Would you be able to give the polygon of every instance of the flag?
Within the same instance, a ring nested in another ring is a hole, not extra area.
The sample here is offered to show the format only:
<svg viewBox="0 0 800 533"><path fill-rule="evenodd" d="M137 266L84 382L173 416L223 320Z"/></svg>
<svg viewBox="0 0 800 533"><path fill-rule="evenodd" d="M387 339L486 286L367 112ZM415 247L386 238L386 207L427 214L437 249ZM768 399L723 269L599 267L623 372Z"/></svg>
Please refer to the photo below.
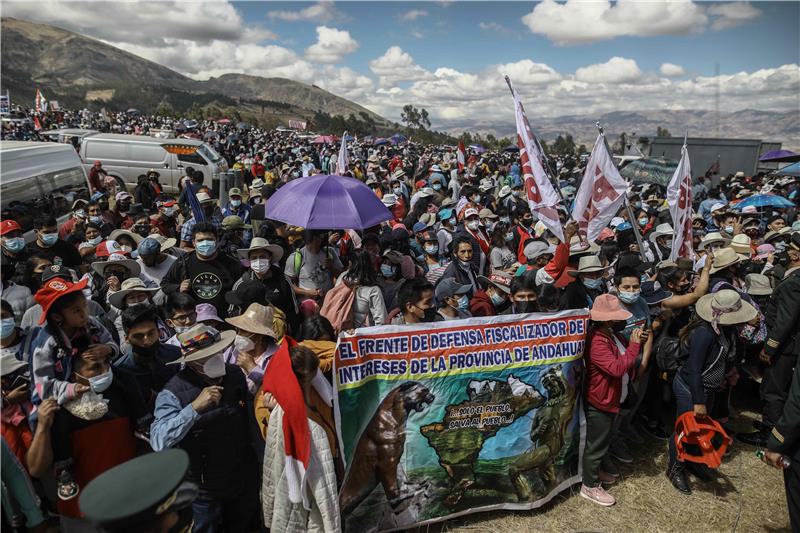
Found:
<svg viewBox="0 0 800 533"><path fill-rule="evenodd" d="M184 185L185 197L191 209L193 215L196 222L203 222L206 220L204 211L197 197L190 178L184 176L183 181Z"/></svg>
<svg viewBox="0 0 800 533"><path fill-rule="evenodd" d="M463 171L466 165L466 161L465 148L463 140L459 140L457 152L457 164L459 172Z"/></svg>
<svg viewBox="0 0 800 533"><path fill-rule="evenodd" d="M35 106L35 112L41 113L47 111L47 101L39 89L36 89Z"/></svg>
<svg viewBox="0 0 800 533"><path fill-rule="evenodd" d="M667 187L667 201L675 232L669 259L675 261L678 257L695 258L693 246L692 218L691 169L687 146L685 137L680 161Z"/></svg>
<svg viewBox="0 0 800 533"><path fill-rule="evenodd" d="M517 95L512 89L515 106L517 137L523 182L528 203L531 210L538 218L560 241L564 242L563 229L558 214L557 207L560 203L560 199L542 165L542 157L522 104ZM510 80L506 78L511 88Z"/></svg>
<svg viewBox="0 0 800 533"><path fill-rule="evenodd" d="M42 126L38 115L34 115L33 122L35 131L40 131L42 130Z"/></svg>
<svg viewBox="0 0 800 533"><path fill-rule="evenodd" d="M341 142L340 150L338 156L337 163L336 174L340 175L344 175L349 169L349 157L348 155L346 137L347 139L347 132L344 132Z"/></svg>
<svg viewBox="0 0 800 533"><path fill-rule="evenodd" d="M617 213L625 198L627 183L621 176L615 165L606 145L604 136L602 132L597 138L589 159L582 181L576 195L572 216L578 223L579 233L590 242L595 241L603 229L607 227L610 221Z"/></svg>
<svg viewBox="0 0 800 533"><path fill-rule="evenodd" d="M719 156L711 165L704 175L708 176L713 175L718 175L720 172L720 161Z"/></svg>

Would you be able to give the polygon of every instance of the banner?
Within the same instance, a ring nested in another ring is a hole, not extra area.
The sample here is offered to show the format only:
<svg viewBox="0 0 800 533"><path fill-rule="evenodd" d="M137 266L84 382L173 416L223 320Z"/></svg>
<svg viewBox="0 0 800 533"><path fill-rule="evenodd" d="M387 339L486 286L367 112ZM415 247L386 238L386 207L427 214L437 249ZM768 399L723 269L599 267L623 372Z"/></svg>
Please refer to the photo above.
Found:
<svg viewBox="0 0 800 533"><path fill-rule="evenodd" d="M542 506L561 491L580 481L579 466L586 435L580 403L583 375L583 355L588 319L587 310L572 310L558 313L513 315L404 326L381 326L358 329L352 335L342 334L337 347L334 371L336 421L346 469L339 500L345 531L372 531L408 528L476 512L500 509L525 510Z"/></svg>
<svg viewBox="0 0 800 533"><path fill-rule="evenodd" d="M670 260L674 261L680 257L695 259L693 244L692 215L692 180L689 156L685 137L682 149L682 156L673 176L670 181L667 188L667 200L675 231L670 254Z"/></svg>
<svg viewBox="0 0 800 533"><path fill-rule="evenodd" d="M288 123L289 128L295 129L298 130L305 130L307 126L307 122L305 121L293 120L289 120Z"/></svg>
<svg viewBox="0 0 800 533"><path fill-rule="evenodd" d="M11 106L10 97L10 93L7 91L5 95L0 95L0 114L6 114L10 113Z"/></svg>

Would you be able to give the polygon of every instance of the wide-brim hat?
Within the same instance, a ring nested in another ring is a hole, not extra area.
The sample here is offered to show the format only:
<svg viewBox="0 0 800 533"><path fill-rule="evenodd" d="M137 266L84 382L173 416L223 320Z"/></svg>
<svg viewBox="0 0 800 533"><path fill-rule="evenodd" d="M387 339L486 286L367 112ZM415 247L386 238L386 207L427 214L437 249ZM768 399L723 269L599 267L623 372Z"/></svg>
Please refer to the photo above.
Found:
<svg viewBox="0 0 800 533"><path fill-rule="evenodd" d="M137 261L130 259L118 259L120 260L108 261L99 261L91 263L92 270L93 270L102 277L105 277L104 271L110 266L121 266L130 272L131 276L138 276L141 272L141 266Z"/></svg>
<svg viewBox="0 0 800 533"><path fill-rule="evenodd" d="M745 281L746 293L753 296L767 296L773 294L773 289L768 276L757 273L752 273L745 276Z"/></svg>
<svg viewBox="0 0 800 533"><path fill-rule="evenodd" d="M237 255L242 259L249 259L249 252L256 250L267 250L271 255L271 260L277 263L281 260L284 254L283 248L278 245L269 243L266 239L259 237L252 238L252 240L249 248L237 249Z"/></svg>
<svg viewBox="0 0 800 533"><path fill-rule="evenodd" d="M0 376L6 376L15 372L20 369L28 367L28 363L17 359L13 353L9 352L0 356Z"/></svg>
<svg viewBox="0 0 800 533"><path fill-rule="evenodd" d="M602 272L608 270L608 267L604 267L597 256L593 255L580 257L578 269L567 272L571 277L576 277L580 274L587 273Z"/></svg>
<svg viewBox="0 0 800 533"><path fill-rule="evenodd" d="M252 333L268 336L274 339L280 338L274 331L272 327L274 319L274 313L272 307L263 305L258 303L252 303L243 314L235 317L226 318L225 321L237 328Z"/></svg>
<svg viewBox="0 0 800 533"><path fill-rule="evenodd" d="M658 281L648 281L641 284L641 295L648 305L654 305L659 303L672 297L673 293L664 289Z"/></svg>
<svg viewBox="0 0 800 533"><path fill-rule="evenodd" d="M396 205L398 201L397 195L391 193L383 195L383 196L381 200L383 204L387 207L390 207Z"/></svg>
<svg viewBox="0 0 800 533"><path fill-rule="evenodd" d="M590 318L594 321L598 322L619 321L627 320L633 316L632 313L625 309L617 296L609 294L600 294L594 301L590 313Z"/></svg>
<svg viewBox="0 0 800 533"><path fill-rule="evenodd" d="M712 325L732 325L748 322L758 316L758 312L755 307L741 297L737 291L729 289L725 289L716 292L708 294L700 298L695 305L696 312L702 319L712 323Z"/></svg>
<svg viewBox="0 0 800 533"><path fill-rule="evenodd" d="M177 364L206 359L219 353L227 348L233 343L236 336L236 332L232 330L223 331L221 332L207 325L199 323L185 332L177 335L177 339L181 350L181 357L166 364Z"/></svg>
<svg viewBox="0 0 800 533"><path fill-rule="evenodd" d="M504 198L510 195L512 192L511 188L507 185L505 185L500 189L499 194L499 198Z"/></svg>
<svg viewBox="0 0 800 533"><path fill-rule="evenodd" d="M123 235L131 238L137 245L141 243L145 239L141 235L124 229L116 229L108 236L107 240L118 241L118 237Z"/></svg>
<svg viewBox="0 0 800 533"><path fill-rule="evenodd" d="M477 280L485 284L491 284L507 294L511 293L512 276L502 271L493 271L488 277L484 276L478 276Z"/></svg>
<svg viewBox="0 0 800 533"><path fill-rule="evenodd" d="M725 247L715 252L713 262L711 267L708 273L713 274L740 262L741 258L733 248Z"/></svg>
<svg viewBox="0 0 800 533"><path fill-rule="evenodd" d="M108 300L111 305L118 309L124 309L125 305L125 299L129 294L137 292L145 292L151 294L159 291L159 287L151 288L146 287L141 279L137 277L133 277L125 280L122 283L119 291L115 292L108 296Z"/></svg>
<svg viewBox="0 0 800 533"><path fill-rule="evenodd" d="M731 248L737 253L747 255L748 257L752 254L751 241L750 237L744 234L736 234L728 245Z"/></svg>
<svg viewBox="0 0 800 533"><path fill-rule="evenodd" d="M718 232L711 232L704 236L698 246L698 250L705 250L707 246L712 244L719 243L726 245L730 240Z"/></svg>
<svg viewBox="0 0 800 533"><path fill-rule="evenodd" d="M655 229L649 236L651 241L654 242L658 237L669 236L673 236L675 232L672 226L668 222L663 224L659 224Z"/></svg>

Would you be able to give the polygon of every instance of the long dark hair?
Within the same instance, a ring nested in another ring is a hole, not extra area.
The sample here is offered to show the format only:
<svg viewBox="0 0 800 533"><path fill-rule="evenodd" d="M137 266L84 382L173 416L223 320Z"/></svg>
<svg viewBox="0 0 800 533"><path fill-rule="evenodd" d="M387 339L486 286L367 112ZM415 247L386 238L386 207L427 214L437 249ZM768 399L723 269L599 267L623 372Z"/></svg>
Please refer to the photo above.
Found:
<svg viewBox="0 0 800 533"><path fill-rule="evenodd" d="M505 235L509 229L509 225L504 223L498 223L494 228L491 237L490 243L492 247L499 247L501 248L506 246Z"/></svg>
<svg viewBox="0 0 800 533"><path fill-rule="evenodd" d="M354 253L350 264L350 268L346 277L351 281L361 286L373 286L377 285L377 275L371 257L367 251L362 249Z"/></svg>
<svg viewBox="0 0 800 533"><path fill-rule="evenodd" d="M679 330L678 335L681 346L688 346L689 339L692 333L698 328L709 323L699 316L695 310L692 314L688 323L684 327Z"/></svg>

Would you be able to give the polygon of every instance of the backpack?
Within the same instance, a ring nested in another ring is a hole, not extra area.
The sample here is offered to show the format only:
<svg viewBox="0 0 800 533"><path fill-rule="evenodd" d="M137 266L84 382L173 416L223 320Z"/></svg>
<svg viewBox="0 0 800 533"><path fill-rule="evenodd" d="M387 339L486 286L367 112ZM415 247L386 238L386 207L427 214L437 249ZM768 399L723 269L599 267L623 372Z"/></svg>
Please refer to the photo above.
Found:
<svg viewBox="0 0 800 533"><path fill-rule="evenodd" d="M300 272L305 259L304 249L300 249L292 253L293 259L293 276L299 278ZM330 248L331 247L326 246L325 249L327 259L333 260L333 253Z"/></svg>
<svg viewBox="0 0 800 533"><path fill-rule="evenodd" d="M654 348L658 367L661 373L660 376L666 381L671 381L682 365L688 355L688 351L684 350L681 345L678 337L664 335L656 341Z"/></svg>
<svg viewBox="0 0 800 533"><path fill-rule="evenodd" d="M353 329L354 324L353 315L353 306L355 299L357 287L350 287L346 282L340 282L332 289L326 293L322 306L319 314L329 320L337 335L342 331Z"/></svg>

